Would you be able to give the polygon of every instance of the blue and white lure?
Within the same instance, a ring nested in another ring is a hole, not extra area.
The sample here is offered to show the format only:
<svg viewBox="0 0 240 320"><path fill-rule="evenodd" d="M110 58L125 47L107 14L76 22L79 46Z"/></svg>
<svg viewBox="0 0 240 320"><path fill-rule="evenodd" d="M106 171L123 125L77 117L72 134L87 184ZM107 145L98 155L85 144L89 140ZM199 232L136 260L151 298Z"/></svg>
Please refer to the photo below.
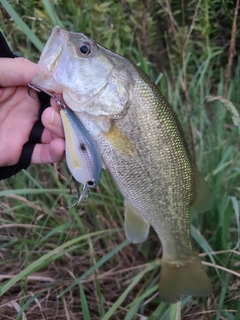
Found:
<svg viewBox="0 0 240 320"><path fill-rule="evenodd" d="M82 192L74 205L85 200L87 197L89 192L89 188L96 188L99 183L101 176L102 164L102 160L99 151L95 142L90 135L81 122L77 117L70 109L66 108L62 108L60 112L64 129L66 145L66 159L68 167L75 180L83 184Z"/></svg>
<svg viewBox="0 0 240 320"><path fill-rule="evenodd" d="M35 84L29 84L29 87L37 91L42 91L51 96L56 103L60 106L60 113L63 125L66 145L65 150L67 165L75 181L78 192L78 197L75 203L67 208L70 208L81 202L85 201L88 196L90 188L96 188L100 181L102 168L102 161L100 153L96 144L89 133L75 114L63 103L61 101L60 97L43 90ZM78 189L77 182L83 184L82 193Z"/></svg>

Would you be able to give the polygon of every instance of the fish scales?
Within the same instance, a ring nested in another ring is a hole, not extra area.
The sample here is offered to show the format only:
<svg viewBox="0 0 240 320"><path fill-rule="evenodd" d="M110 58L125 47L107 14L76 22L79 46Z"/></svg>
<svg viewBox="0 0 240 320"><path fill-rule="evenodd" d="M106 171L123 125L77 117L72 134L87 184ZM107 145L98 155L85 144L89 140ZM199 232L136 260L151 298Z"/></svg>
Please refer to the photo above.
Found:
<svg viewBox="0 0 240 320"><path fill-rule="evenodd" d="M124 197L125 205L125 216L124 227L127 238L136 244L146 240L149 230L149 224L153 227L161 241L163 252L159 285L160 296L165 302L173 303L187 295L207 296L211 291L211 285L199 258L192 245L190 233L189 211L190 205L199 211L207 210L209 199L209 192L204 181L193 164L179 121L173 109L149 77L136 66L123 57L108 50L82 34L65 31L56 26L44 49L39 62L39 72L33 80L46 89L62 94L64 100L68 106L79 118L97 145L104 163Z"/></svg>

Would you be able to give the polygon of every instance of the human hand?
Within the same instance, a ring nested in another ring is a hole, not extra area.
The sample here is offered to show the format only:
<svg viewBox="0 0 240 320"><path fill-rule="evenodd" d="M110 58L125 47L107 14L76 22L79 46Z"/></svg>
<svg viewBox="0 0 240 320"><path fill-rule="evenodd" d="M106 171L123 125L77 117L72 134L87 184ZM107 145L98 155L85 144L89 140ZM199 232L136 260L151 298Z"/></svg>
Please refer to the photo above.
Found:
<svg viewBox="0 0 240 320"><path fill-rule="evenodd" d="M28 95L28 83L37 72L37 65L26 59L20 58L1 58L0 61L0 146L0 167L14 165L17 163L22 152L23 145L28 141L30 133L34 124L39 119L39 113L40 103ZM60 115L54 102L53 106L46 109L42 115L42 121L44 128L41 139L41 143L36 144L33 151L31 162L36 164L58 162L63 158L65 146L63 130Z"/></svg>

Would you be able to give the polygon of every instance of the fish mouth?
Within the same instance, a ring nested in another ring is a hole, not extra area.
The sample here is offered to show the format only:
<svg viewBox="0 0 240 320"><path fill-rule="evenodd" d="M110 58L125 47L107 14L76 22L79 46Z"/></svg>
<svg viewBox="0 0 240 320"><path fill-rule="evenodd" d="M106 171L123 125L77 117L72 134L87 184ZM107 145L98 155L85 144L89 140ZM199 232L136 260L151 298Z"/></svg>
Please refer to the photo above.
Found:
<svg viewBox="0 0 240 320"><path fill-rule="evenodd" d="M35 75L29 84L31 88L45 93L53 98L57 98L58 95L62 99L67 106L74 111L79 111L78 107L80 102L81 108L85 108L89 106L94 99L98 96L102 94L102 93L108 85L110 81L107 81L99 88L90 94L79 94L72 91L72 90L62 86L54 76L54 75L39 72Z"/></svg>
<svg viewBox="0 0 240 320"><path fill-rule="evenodd" d="M57 83L53 77L49 76L44 76L40 77L41 83L43 85L39 85L38 81L39 75L40 74L36 74L29 84L28 84L30 88L38 92L43 92L49 96L59 105L61 109L66 108L73 110L75 108L68 106L73 104L72 103L73 99L72 95L68 95L68 93L67 92L62 90L61 86ZM108 83L107 81L102 88L100 88L98 92L90 98L89 99L84 101L85 102L80 105L83 107L88 106L95 97L102 92L103 92ZM32 98L30 91L29 94ZM74 101L78 102L77 100ZM47 88L49 89L44 89Z"/></svg>
<svg viewBox="0 0 240 320"><path fill-rule="evenodd" d="M53 76L47 75L42 75L38 73L39 74L36 74L30 82L29 85L31 88L36 90L37 91L41 91L51 96L54 94L52 93L61 94L62 94L62 89L61 85L59 85Z"/></svg>
<svg viewBox="0 0 240 320"><path fill-rule="evenodd" d="M57 27L54 27L50 36L43 50L38 63L39 67L39 68L42 72L53 73L57 66L63 51L64 45L67 41L67 35L65 31L60 28L61 27L55 26Z"/></svg>
<svg viewBox="0 0 240 320"><path fill-rule="evenodd" d="M59 80L62 75L59 66L60 64L63 69L63 63L69 63L66 58L62 61L64 45L67 41L67 33L58 26L53 29L52 33L47 42L43 50L38 63L38 72L34 79L32 80L37 87L43 91L46 90L51 92L62 93L62 88Z"/></svg>

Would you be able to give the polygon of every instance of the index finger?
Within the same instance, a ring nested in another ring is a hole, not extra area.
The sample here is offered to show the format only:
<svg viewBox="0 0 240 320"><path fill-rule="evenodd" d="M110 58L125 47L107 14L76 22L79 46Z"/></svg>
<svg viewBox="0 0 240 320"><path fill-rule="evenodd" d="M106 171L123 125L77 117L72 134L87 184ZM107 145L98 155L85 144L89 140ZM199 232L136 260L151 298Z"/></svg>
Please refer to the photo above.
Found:
<svg viewBox="0 0 240 320"><path fill-rule="evenodd" d="M28 84L28 83L38 71L38 66L34 63L27 59L23 58L0 58L0 86L2 87L17 86L24 86Z"/></svg>

